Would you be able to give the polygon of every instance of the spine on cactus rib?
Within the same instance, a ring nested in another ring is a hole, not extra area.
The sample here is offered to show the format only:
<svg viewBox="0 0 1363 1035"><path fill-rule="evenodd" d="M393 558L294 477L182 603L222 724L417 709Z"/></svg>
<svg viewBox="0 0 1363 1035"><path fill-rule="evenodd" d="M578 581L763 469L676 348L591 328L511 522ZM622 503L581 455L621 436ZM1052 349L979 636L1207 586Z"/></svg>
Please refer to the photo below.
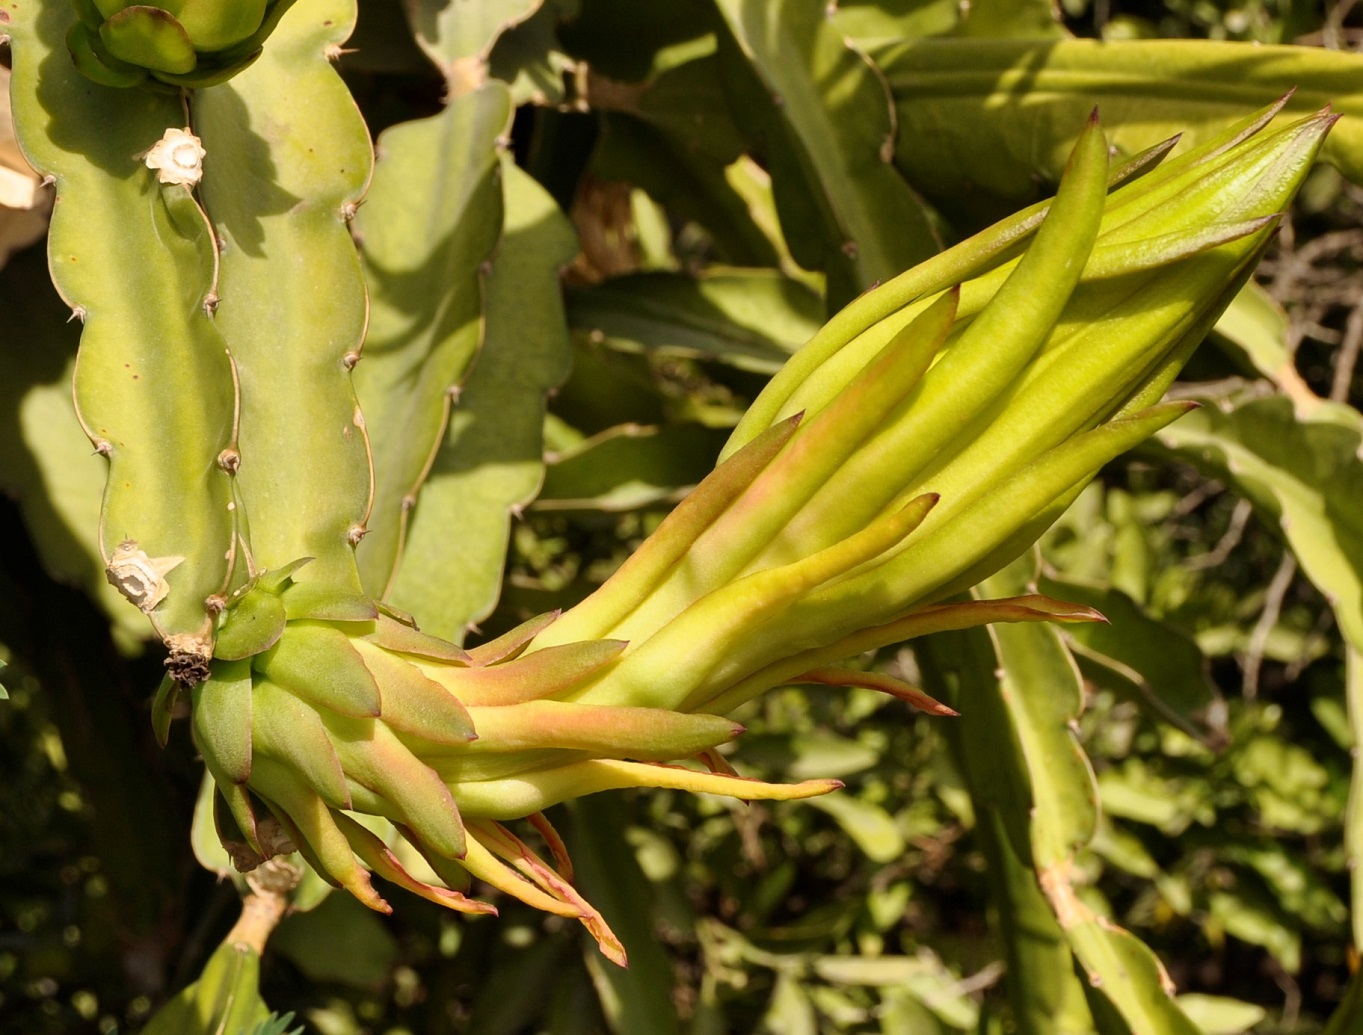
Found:
<svg viewBox="0 0 1363 1035"><path fill-rule="evenodd" d="M100 543L110 580L149 617L156 632L170 645L176 673L188 684L203 676L214 620L230 583L235 555L235 509L231 479L236 466L236 388L231 359L211 314L217 294L216 249L210 229L187 186L158 184L156 175L139 160L169 128L184 126L185 113L174 95L138 95L98 85L83 77L67 58L63 37L76 15L62 4L7 4L14 62L14 114L20 141L33 165L53 180L58 194L48 246L54 282L84 326L74 388L79 416L96 450L110 461L101 518Z"/></svg>

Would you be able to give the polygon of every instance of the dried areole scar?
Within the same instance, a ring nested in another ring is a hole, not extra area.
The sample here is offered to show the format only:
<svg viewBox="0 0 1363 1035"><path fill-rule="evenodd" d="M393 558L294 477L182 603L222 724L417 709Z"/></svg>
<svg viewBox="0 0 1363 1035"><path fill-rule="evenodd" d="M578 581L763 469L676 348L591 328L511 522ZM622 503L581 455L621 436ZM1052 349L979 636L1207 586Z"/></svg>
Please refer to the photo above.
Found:
<svg viewBox="0 0 1363 1035"><path fill-rule="evenodd" d="M203 163L206 153L199 138L188 130L175 128L168 128L162 138L146 152L140 156L147 167L157 171L157 180L163 184L176 184L191 187L197 186L203 176Z"/></svg>
<svg viewBox="0 0 1363 1035"><path fill-rule="evenodd" d="M136 540L128 539L117 545L106 567L106 576L109 582L132 603L145 613L151 613L168 594L170 588L164 576L185 560L184 556L170 556L153 558L140 548Z"/></svg>

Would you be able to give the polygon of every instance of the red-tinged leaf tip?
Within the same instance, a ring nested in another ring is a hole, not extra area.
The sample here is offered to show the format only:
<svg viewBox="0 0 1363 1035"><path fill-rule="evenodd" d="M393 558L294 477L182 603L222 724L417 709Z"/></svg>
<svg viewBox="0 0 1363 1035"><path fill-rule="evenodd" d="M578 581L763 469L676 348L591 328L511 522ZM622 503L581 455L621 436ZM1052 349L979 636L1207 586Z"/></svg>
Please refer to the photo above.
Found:
<svg viewBox="0 0 1363 1035"><path fill-rule="evenodd" d="M574 880L574 868L565 844L557 830L542 812L536 812L527 817L527 821L538 832L548 848L554 860L555 867L564 880L570 883Z"/></svg>
<svg viewBox="0 0 1363 1035"><path fill-rule="evenodd" d="M356 854L378 875L410 892L444 907L468 914L497 915L497 909L490 903L468 897L460 892L443 886L429 884L413 876L403 865L395 853L374 833L344 814L336 814L336 820Z"/></svg>
<svg viewBox="0 0 1363 1035"><path fill-rule="evenodd" d="M1099 106L1095 105L1089 114L1086 126L1091 127L1098 125L1100 121L1099 110Z"/></svg>
<svg viewBox="0 0 1363 1035"><path fill-rule="evenodd" d="M352 872L345 874L332 874L342 887L369 909L385 915L391 915L393 911L392 907L374 888L365 870L356 864Z"/></svg>
<svg viewBox="0 0 1363 1035"><path fill-rule="evenodd" d="M1110 620L1105 615L1093 608L1077 606L1073 612L1053 615L1053 620L1063 623L1072 623L1076 624L1083 623L1110 624Z"/></svg>
<svg viewBox="0 0 1363 1035"><path fill-rule="evenodd" d="M826 667L814 669L792 679L791 682L807 682L822 685L865 688L881 692L912 705L925 713L943 717L957 717L960 713L913 686L895 677L882 673Z"/></svg>
<svg viewBox="0 0 1363 1035"><path fill-rule="evenodd" d="M994 606L1000 609L1001 616L1009 607L1017 609L1019 621L1037 618L1061 622L1109 622L1102 613L1089 605L1074 603L1040 594L1029 594L1024 596L994 600L983 600L976 602L982 607ZM997 620L1008 620L1002 617Z"/></svg>
<svg viewBox="0 0 1363 1035"><path fill-rule="evenodd" d="M592 917L583 919L584 925L596 940L599 949L606 958L623 969L628 969L628 958L623 945L598 914Z"/></svg>
<svg viewBox="0 0 1363 1035"><path fill-rule="evenodd" d="M739 775L736 770L716 748L710 748L697 754L694 758L703 764L713 773L726 776L735 777Z"/></svg>

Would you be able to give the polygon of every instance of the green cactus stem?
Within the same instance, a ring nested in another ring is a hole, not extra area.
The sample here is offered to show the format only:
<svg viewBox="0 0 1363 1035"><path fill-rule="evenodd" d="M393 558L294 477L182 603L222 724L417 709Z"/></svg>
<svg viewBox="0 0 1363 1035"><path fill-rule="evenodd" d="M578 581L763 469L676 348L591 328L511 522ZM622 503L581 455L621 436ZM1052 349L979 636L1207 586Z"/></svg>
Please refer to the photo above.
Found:
<svg viewBox="0 0 1363 1035"><path fill-rule="evenodd" d="M359 263L347 224L368 182L373 156L367 130L329 60L354 25L354 4L343 0L299 0L276 30L266 53L248 70L226 84L195 93L192 103L195 126L212 158L201 192L223 246L218 324L236 359L242 384L241 491L249 513L252 557L256 570L278 570L306 556L313 560L298 573L287 601L293 614L374 616L373 606L361 590L353 550L365 532L372 482L366 430L349 378L365 333L366 301Z"/></svg>
<svg viewBox="0 0 1363 1035"><path fill-rule="evenodd" d="M74 388L79 417L96 450L110 461L99 539L110 581L148 616L157 634L170 646L172 671L187 684L205 675L214 625L230 587L236 556L236 509L231 482L238 463L236 378L231 358L212 317L218 289L217 251L212 231L188 186L162 182L139 160L168 130L184 126L185 113L174 95L140 96L94 84L79 74L67 58L62 41L74 14L60 4L5 4L13 40L15 126L30 161L54 181L58 197L49 240L50 266L57 287L84 326Z"/></svg>

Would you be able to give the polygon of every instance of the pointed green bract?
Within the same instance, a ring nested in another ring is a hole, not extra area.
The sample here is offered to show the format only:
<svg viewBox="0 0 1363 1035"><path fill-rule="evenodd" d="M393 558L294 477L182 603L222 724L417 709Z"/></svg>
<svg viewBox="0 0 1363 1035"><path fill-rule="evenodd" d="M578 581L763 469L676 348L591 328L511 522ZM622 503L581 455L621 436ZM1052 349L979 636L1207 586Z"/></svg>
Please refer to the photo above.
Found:
<svg viewBox="0 0 1363 1035"><path fill-rule="evenodd" d="M725 714L769 688L788 682L800 682L803 675L822 666L875 649L879 644L899 642L941 632L965 629L992 623L1037 621L1071 623L1103 622L1103 616L1092 608L1034 595L1021 597L930 605L914 609L903 617L884 625L864 629L830 645L791 655L731 686L703 706Z"/></svg>
<svg viewBox="0 0 1363 1035"><path fill-rule="evenodd" d="M304 783L334 808L352 808L352 803L345 772L317 711L302 699L267 679L255 679L252 688L252 743L258 756L267 756L293 770Z"/></svg>
<svg viewBox="0 0 1363 1035"><path fill-rule="evenodd" d="M393 729L436 744L463 745L476 738L475 726L461 700L439 683L426 676L411 662L377 647L371 647L366 640L358 639L351 642L379 686L387 688L382 713L385 723Z"/></svg>
<svg viewBox="0 0 1363 1035"><path fill-rule="evenodd" d="M538 615L522 623L500 636L469 650L467 655L472 663L478 665L489 665L514 658L520 655L530 643L546 629L554 624L560 617L559 612L555 611Z"/></svg>
<svg viewBox="0 0 1363 1035"><path fill-rule="evenodd" d="M367 640L387 650L406 654L430 660L454 662L460 664L471 664L472 660L469 654L452 643L424 633L412 626L381 612L375 621L375 630L366 636Z"/></svg>
<svg viewBox="0 0 1363 1035"><path fill-rule="evenodd" d="M514 707L473 708L469 714L479 732L479 741L469 746L474 750L516 751L558 748L590 752L599 757L619 757L663 761L689 757L737 737L742 729L732 721L712 715L678 713L667 709L581 705L552 701L534 701Z"/></svg>
<svg viewBox="0 0 1363 1035"><path fill-rule="evenodd" d="M242 661L215 664L212 676L193 689L193 727L195 743L217 780L236 784L246 784L252 772L252 718L253 686L249 666Z"/></svg>
<svg viewBox="0 0 1363 1035"><path fill-rule="evenodd" d="M268 678L318 707L356 718L375 717L382 713L380 688L361 656L342 630L325 622L292 622L278 644L252 661L252 666Z"/></svg>
<svg viewBox="0 0 1363 1035"><path fill-rule="evenodd" d="M437 669L427 665L419 666L432 678L437 680L466 705L506 706L532 700L558 697L566 694L597 671L613 662L627 646L622 640L593 640L553 646L495 665Z"/></svg>
<svg viewBox="0 0 1363 1035"><path fill-rule="evenodd" d="M272 647L283 634L287 620L285 608L278 595L260 588L250 591L231 607L225 623L218 631L214 656L224 660L239 660L251 657Z"/></svg>

